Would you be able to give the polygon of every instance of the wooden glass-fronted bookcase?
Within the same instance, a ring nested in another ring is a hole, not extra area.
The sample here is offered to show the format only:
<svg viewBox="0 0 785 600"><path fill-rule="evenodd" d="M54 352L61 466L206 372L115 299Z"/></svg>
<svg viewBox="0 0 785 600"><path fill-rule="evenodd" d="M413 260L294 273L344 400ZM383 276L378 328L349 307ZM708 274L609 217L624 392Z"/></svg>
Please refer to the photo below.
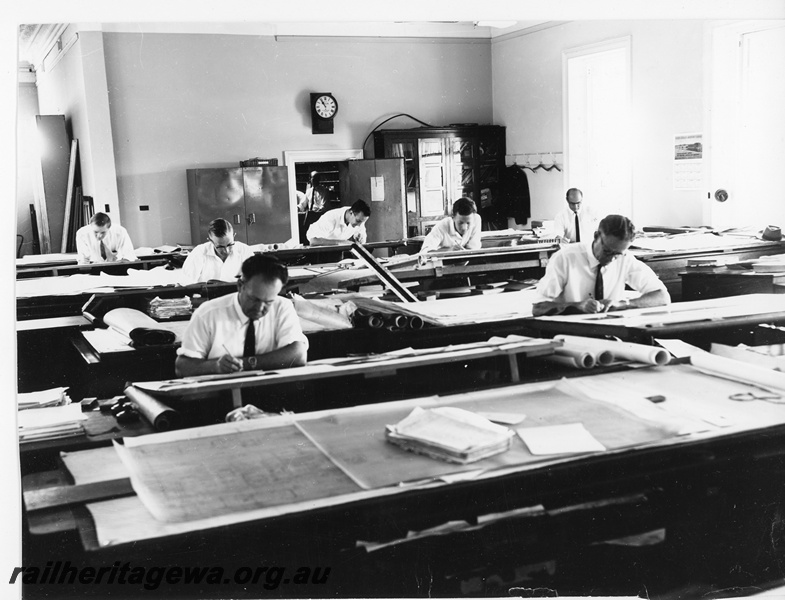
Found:
<svg viewBox="0 0 785 600"><path fill-rule="evenodd" d="M407 223L409 236L425 235L437 221L450 214L453 202L463 196L474 200L482 217L484 229L506 228L506 219L500 218L495 208L499 195L499 182L506 152L505 127L489 125L464 126L381 130L374 133L374 151L377 158L404 158L407 202Z"/></svg>

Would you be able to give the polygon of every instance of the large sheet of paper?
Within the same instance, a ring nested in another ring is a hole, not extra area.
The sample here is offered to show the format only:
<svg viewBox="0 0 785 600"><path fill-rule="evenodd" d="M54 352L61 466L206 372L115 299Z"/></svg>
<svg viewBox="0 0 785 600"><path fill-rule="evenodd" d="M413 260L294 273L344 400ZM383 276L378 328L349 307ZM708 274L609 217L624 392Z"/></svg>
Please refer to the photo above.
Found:
<svg viewBox="0 0 785 600"><path fill-rule="evenodd" d="M510 451L461 467L406 452L385 442L385 425L397 423L409 414L411 408L396 405L388 408L379 407L365 411L358 410L319 419L299 421L299 425L339 464L367 488L395 485L403 481L432 479L470 468L487 470L518 465L535 464L544 459L531 454L519 438L514 438ZM490 411L526 414L526 419L517 428L580 422L609 450L656 442L676 435L680 425L649 422L623 409L584 396L566 381L530 391L521 385L482 392L481 398L476 394L452 396L450 405L475 412Z"/></svg>
<svg viewBox="0 0 785 600"><path fill-rule="evenodd" d="M247 429L224 436L219 428L213 436L190 437L187 429L172 441L160 442L153 435L125 439L125 445L114 444L130 475L134 489L154 518L166 522L180 522L251 510L273 505L299 502L358 491L359 487L333 463L293 425L265 428L251 426Z"/></svg>
<svg viewBox="0 0 785 600"><path fill-rule="evenodd" d="M532 306L537 298L536 290L523 290L489 295L480 295L413 303L396 303L375 299L372 305L369 301L361 306L365 308L378 304L379 312L391 311L412 316L418 316L427 322L439 325L452 325L489 322L532 317Z"/></svg>
<svg viewBox="0 0 785 600"><path fill-rule="evenodd" d="M23 279L15 281L17 298L75 294L94 291L98 292L110 290L117 288L136 287L146 288L181 284L181 270L168 270L164 267L157 267L149 270L128 269L127 275L111 275L103 272L97 275L81 274L76 274L68 276Z"/></svg>
<svg viewBox="0 0 785 600"><path fill-rule="evenodd" d="M765 244L753 236L742 238L738 236L730 236L716 235L712 233L695 232L656 237L642 237L636 238L632 245L633 248L662 252L695 251L703 250L724 249L746 245Z"/></svg>
<svg viewBox="0 0 785 600"><path fill-rule="evenodd" d="M723 319L785 312L785 294L750 294L729 297L674 303L663 307L633 309L609 313L547 316L537 318L551 321L604 323L608 325L635 328L653 327L681 323L694 323L704 321L718 321Z"/></svg>

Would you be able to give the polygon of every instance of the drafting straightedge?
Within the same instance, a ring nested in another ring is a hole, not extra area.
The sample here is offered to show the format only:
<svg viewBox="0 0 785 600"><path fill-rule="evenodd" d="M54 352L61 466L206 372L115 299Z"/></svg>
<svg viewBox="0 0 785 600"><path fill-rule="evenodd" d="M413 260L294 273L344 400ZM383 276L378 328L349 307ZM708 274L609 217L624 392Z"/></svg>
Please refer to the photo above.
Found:
<svg viewBox="0 0 785 600"><path fill-rule="evenodd" d="M617 327L642 328L692 323L704 321L721 321L725 319L758 315L781 314L785 311L785 295L775 294L751 294L745 295L677 303L661 307L634 309L624 311L596 314L562 315L538 317L537 320L571 323L580 323L605 324Z"/></svg>

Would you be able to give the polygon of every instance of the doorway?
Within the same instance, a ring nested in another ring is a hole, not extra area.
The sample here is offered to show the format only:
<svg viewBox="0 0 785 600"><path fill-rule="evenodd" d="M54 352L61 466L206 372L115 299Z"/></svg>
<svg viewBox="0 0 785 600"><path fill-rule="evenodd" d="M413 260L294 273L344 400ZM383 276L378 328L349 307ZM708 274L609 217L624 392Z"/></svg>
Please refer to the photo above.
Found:
<svg viewBox="0 0 785 600"><path fill-rule="evenodd" d="M342 174L346 172L348 161L363 158L363 151L359 149L344 150L284 151L284 157L288 170L290 194L290 210L293 226L297 223L293 238L294 243L307 245L305 234L308 227L326 211L351 202L341 188ZM311 177L315 172L317 176L315 183ZM314 205L314 192L317 197Z"/></svg>
<svg viewBox="0 0 785 600"><path fill-rule="evenodd" d="M707 84L708 96L706 120L709 124L709 185L704 213L704 221L718 229L741 228L754 234L768 225L785 226L785 213L781 193L785 185L785 111L785 81L782 76L785 65L785 20L773 21L745 21L719 25L710 30L711 60Z"/></svg>

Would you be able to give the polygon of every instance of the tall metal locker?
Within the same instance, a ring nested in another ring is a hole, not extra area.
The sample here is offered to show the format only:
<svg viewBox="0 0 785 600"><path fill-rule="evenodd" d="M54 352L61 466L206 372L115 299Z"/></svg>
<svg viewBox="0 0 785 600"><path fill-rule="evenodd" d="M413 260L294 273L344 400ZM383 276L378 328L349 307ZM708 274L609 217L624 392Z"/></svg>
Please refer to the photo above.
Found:
<svg viewBox="0 0 785 600"><path fill-rule="evenodd" d="M192 241L196 245L206 241L208 224L215 218L224 218L233 224L237 240L250 245L287 242L293 235L289 206L288 172L285 166L266 166L265 167L189 169L187 175Z"/></svg>

